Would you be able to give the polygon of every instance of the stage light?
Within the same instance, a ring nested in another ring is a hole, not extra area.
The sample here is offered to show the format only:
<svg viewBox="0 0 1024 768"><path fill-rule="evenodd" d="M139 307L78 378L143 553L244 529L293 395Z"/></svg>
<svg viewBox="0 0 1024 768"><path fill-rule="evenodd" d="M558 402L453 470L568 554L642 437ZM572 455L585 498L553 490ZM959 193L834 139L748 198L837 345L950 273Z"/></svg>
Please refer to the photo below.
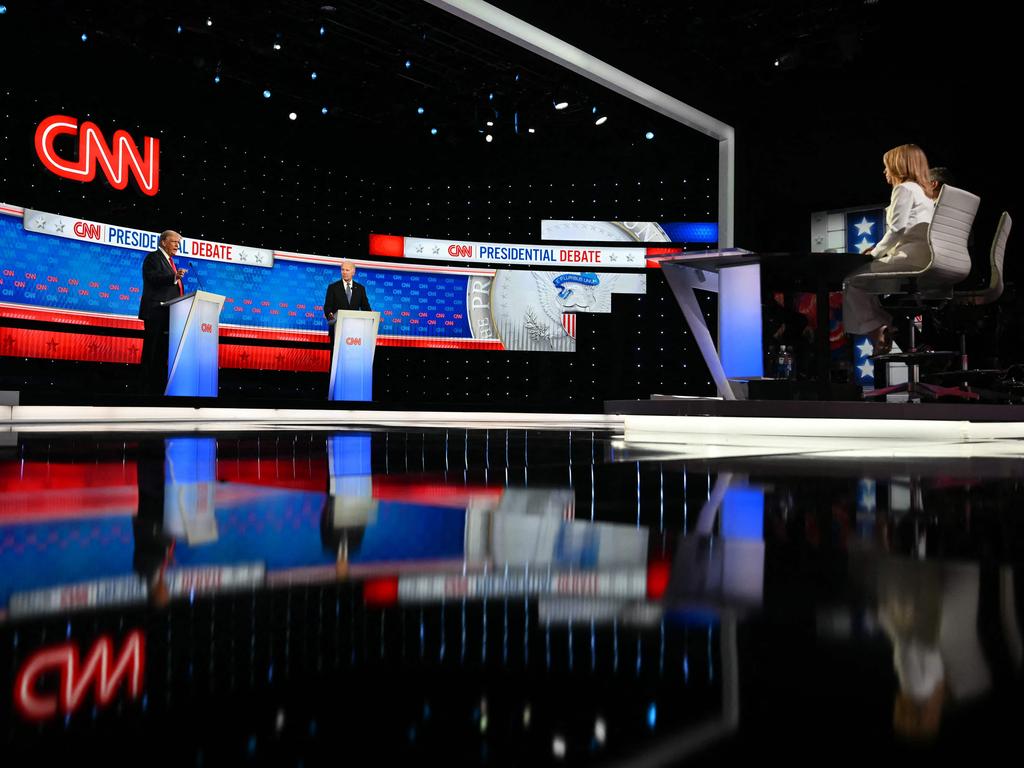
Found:
<svg viewBox="0 0 1024 768"><path fill-rule="evenodd" d="M652 131L648 131L647 133L646 131L645 137L647 140L651 140L654 138L654 134Z"/></svg>
<svg viewBox="0 0 1024 768"><path fill-rule="evenodd" d="M490 133L485 136L485 142L490 143L493 141L493 137Z"/></svg>
<svg viewBox="0 0 1024 768"><path fill-rule="evenodd" d="M533 128L529 128L528 131L528 133L533 134L535 133L535 129Z"/></svg>
<svg viewBox="0 0 1024 768"><path fill-rule="evenodd" d="M297 113L293 112L290 112L288 116L289 120L294 121L297 119Z"/></svg>
<svg viewBox="0 0 1024 768"><path fill-rule="evenodd" d="M179 24L176 28L177 35L182 33L182 26L180 25Z"/></svg>
<svg viewBox="0 0 1024 768"><path fill-rule="evenodd" d="M417 108L417 114L421 115L425 113L425 109L422 105Z"/></svg>
<svg viewBox="0 0 1024 768"><path fill-rule="evenodd" d="M271 98L271 92L269 89L265 89L262 94L265 99L267 99Z"/></svg>
<svg viewBox="0 0 1024 768"><path fill-rule="evenodd" d="M404 67L407 69L411 68L412 64L411 60L407 59L404 63Z"/></svg>
<svg viewBox="0 0 1024 768"><path fill-rule="evenodd" d="M311 73L311 80L316 80L318 76L317 74L318 73L314 71L312 72Z"/></svg>
<svg viewBox="0 0 1024 768"><path fill-rule="evenodd" d="M326 106L322 107L321 112L322 115L327 115L328 113L328 108L329 107Z"/></svg>
<svg viewBox="0 0 1024 768"><path fill-rule="evenodd" d="M489 127L493 127L494 124L493 121L487 121L486 124Z"/></svg>
<svg viewBox="0 0 1024 768"><path fill-rule="evenodd" d="M320 36L324 36L325 34L325 29L322 25L319 29L319 32Z"/></svg>
<svg viewBox="0 0 1024 768"><path fill-rule="evenodd" d="M213 22L212 18L208 18L206 21L206 25L207 27L211 27L213 26Z"/></svg>
<svg viewBox="0 0 1024 768"><path fill-rule="evenodd" d="M489 93L488 99L489 101L493 101L494 97L494 95L493 93Z"/></svg>
<svg viewBox="0 0 1024 768"><path fill-rule="evenodd" d="M564 101L554 103L554 109L558 110L562 110L568 107L568 102Z"/></svg>
<svg viewBox="0 0 1024 768"><path fill-rule="evenodd" d="M273 48L276 52L277 51L281 50L281 44L276 42L273 44Z"/></svg>
<svg viewBox="0 0 1024 768"><path fill-rule="evenodd" d="M82 42L86 42L88 38L87 34L86 33L82 33L81 38L80 38Z"/></svg>
<svg viewBox="0 0 1024 768"><path fill-rule="evenodd" d="M437 135L438 131L436 128L431 128L430 132L432 136L433 135Z"/></svg>
<svg viewBox="0 0 1024 768"><path fill-rule="evenodd" d="M594 106L592 108L592 114L596 114L597 112L597 108L598 107Z"/></svg>
<svg viewBox="0 0 1024 768"><path fill-rule="evenodd" d="M213 80L214 84L219 84L221 80L219 74L218 74L214 76Z"/></svg>
<svg viewBox="0 0 1024 768"><path fill-rule="evenodd" d="M607 120L607 116L601 116L595 121L595 125L599 126L604 124Z"/></svg>
<svg viewBox="0 0 1024 768"><path fill-rule="evenodd" d="M6 5L0 5L0 15L6 14L7 10L8 10Z"/></svg>

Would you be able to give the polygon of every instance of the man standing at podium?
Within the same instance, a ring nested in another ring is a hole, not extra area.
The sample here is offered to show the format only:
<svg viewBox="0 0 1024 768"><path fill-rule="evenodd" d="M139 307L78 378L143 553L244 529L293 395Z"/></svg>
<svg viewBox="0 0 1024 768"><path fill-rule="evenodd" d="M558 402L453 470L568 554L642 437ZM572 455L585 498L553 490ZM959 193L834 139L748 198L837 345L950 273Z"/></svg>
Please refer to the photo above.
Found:
<svg viewBox="0 0 1024 768"><path fill-rule="evenodd" d="M186 272L175 265L173 258L182 239L178 233L168 230L160 234L158 249L146 255L142 268L143 287L138 316L144 323L144 333L142 353L140 382L142 391L147 394L162 394L166 387L169 339L169 308L162 303L184 295L182 279Z"/></svg>
<svg viewBox="0 0 1024 768"><path fill-rule="evenodd" d="M338 310L372 311L364 286L353 280L356 270L355 266L351 261L343 260L341 267L342 279L333 283L328 286L323 307L324 314L329 323L329 336L333 347L334 325L333 321Z"/></svg>

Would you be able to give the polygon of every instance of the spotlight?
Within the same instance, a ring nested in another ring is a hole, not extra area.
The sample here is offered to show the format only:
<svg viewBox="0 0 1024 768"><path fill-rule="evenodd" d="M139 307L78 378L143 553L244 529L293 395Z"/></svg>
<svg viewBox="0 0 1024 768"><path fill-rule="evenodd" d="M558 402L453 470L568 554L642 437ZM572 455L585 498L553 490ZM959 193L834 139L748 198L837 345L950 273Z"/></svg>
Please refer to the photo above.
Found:
<svg viewBox="0 0 1024 768"><path fill-rule="evenodd" d="M595 121L595 125L599 126L604 124L607 120L607 116L601 116Z"/></svg>
<svg viewBox="0 0 1024 768"><path fill-rule="evenodd" d="M276 52L277 51L281 50L281 44L277 42L273 43L273 48Z"/></svg>
<svg viewBox="0 0 1024 768"><path fill-rule="evenodd" d="M645 138L648 140L652 140L654 137L654 133L651 131L647 131L645 134Z"/></svg>
<svg viewBox="0 0 1024 768"><path fill-rule="evenodd" d="M412 64L411 60L407 59L404 63L404 67L407 69L411 68Z"/></svg>
<svg viewBox="0 0 1024 768"><path fill-rule="evenodd" d="M325 34L325 29L322 25L319 29L319 32L320 36L324 36Z"/></svg>
<svg viewBox="0 0 1024 768"><path fill-rule="evenodd" d="M489 127L493 127L494 124L493 121L487 121L486 124Z"/></svg>
<svg viewBox="0 0 1024 768"><path fill-rule="evenodd" d="M213 79L214 84L219 84L221 80L220 75L216 74Z"/></svg>
<svg viewBox="0 0 1024 768"><path fill-rule="evenodd" d="M297 119L297 113L293 112L290 112L288 116L289 120L294 121Z"/></svg>
<svg viewBox="0 0 1024 768"><path fill-rule="evenodd" d="M485 136L485 142L490 143L493 141L493 137L490 133Z"/></svg>
<svg viewBox="0 0 1024 768"><path fill-rule="evenodd" d="M436 128L431 128L430 132L432 136L433 135L437 135L438 131Z"/></svg>
<svg viewBox="0 0 1024 768"><path fill-rule="evenodd" d="M425 113L425 109L422 105L417 108L417 114L421 115Z"/></svg>
<svg viewBox="0 0 1024 768"><path fill-rule="evenodd" d="M208 27L212 27L213 26L213 22L212 18L207 18L206 22L206 26Z"/></svg>
<svg viewBox="0 0 1024 768"><path fill-rule="evenodd" d="M592 114L596 114L597 112L597 108L598 107L594 106L592 108Z"/></svg>
<svg viewBox="0 0 1024 768"><path fill-rule="evenodd" d="M529 128L528 131L528 133L533 134L535 133L535 129L533 128Z"/></svg>
<svg viewBox="0 0 1024 768"><path fill-rule="evenodd" d="M327 115L328 113L328 108L329 107L326 106L322 107L321 112L322 115Z"/></svg>
<svg viewBox="0 0 1024 768"><path fill-rule="evenodd" d="M80 38L82 42L86 42L88 38L87 34L86 33L82 33Z"/></svg>
<svg viewBox="0 0 1024 768"><path fill-rule="evenodd" d="M488 99L489 101L493 101L494 97L494 95L493 93L489 93Z"/></svg>
<svg viewBox="0 0 1024 768"><path fill-rule="evenodd" d="M562 110L568 107L568 102L564 101L561 101L554 104L554 109L558 110Z"/></svg>
<svg viewBox="0 0 1024 768"><path fill-rule="evenodd" d="M314 71L312 72L311 73L311 80L316 80L318 76L317 74L318 73Z"/></svg>
<svg viewBox="0 0 1024 768"><path fill-rule="evenodd" d="M182 26L180 25L179 24L176 28L177 35L182 33Z"/></svg>
<svg viewBox="0 0 1024 768"><path fill-rule="evenodd" d="M6 5L0 5L0 15L6 14L8 9Z"/></svg>
<svg viewBox="0 0 1024 768"><path fill-rule="evenodd" d="M269 89L265 89L262 94L265 99L267 99L271 98L271 92Z"/></svg>

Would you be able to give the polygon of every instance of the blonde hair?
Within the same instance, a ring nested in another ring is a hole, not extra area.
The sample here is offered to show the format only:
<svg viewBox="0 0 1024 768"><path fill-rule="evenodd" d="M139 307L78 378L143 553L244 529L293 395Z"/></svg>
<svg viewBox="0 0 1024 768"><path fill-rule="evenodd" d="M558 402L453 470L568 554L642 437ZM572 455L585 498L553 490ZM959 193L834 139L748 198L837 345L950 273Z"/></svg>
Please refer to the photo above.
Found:
<svg viewBox="0 0 1024 768"><path fill-rule="evenodd" d="M887 151L883 157L883 162L893 179L898 183L909 181L915 182L920 186L927 196L933 197L935 193L930 183L929 168L927 157L921 148L913 144L904 144Z"/></svg>

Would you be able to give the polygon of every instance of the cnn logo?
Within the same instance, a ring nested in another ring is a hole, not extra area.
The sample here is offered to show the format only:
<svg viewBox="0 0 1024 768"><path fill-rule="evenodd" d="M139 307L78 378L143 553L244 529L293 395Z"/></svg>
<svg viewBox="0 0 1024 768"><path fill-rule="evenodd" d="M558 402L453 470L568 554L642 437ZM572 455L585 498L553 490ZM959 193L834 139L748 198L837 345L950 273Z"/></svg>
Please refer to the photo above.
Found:
<svg viewBox="0 0 1024 768"><path fill-rule="evenodd" d="M124 684L131 699L138 699L142 692L145 660L145 637L139 629L128 633L119 653L115 653L110 636L100 636L83 660L77 645L73 642L48 647L36 652L26 660L20 669L15 683L14 696L16 706L24 719L36 721L46 720L60 714L69 715L81 707L89 690L93 689L96 706L105 707L111 703L118 689ZM52 688L52 678L58 678L57 690L44 691L41 682Z"/></svg>
<svg viewBox="0 0 1024 768"><path fill-rule="evenodd" d="M453 244L448 247L448 254L453 257L464 257L471 258L473 248L469 245L463 245Z"/></svg>
<svg viewBox="0 0 1024 768"><path fill-rule="evenodd" d="M211 323L207 323L203 322L205 323L201 323L201 333L212 333L213 327Z"/></svg>
<svg viewBox="0 0 1024 768"><path fill-rule="evenodd" d="M362 346L362 338L358 337L346 337L345 343L350 346Z"/></svg>
<svg viewBox="0 0 1024 768"><path fill-rule="evenodd" d="M109 146L96 124L86 120L80 127L76 118L62 115L55 115L42 120L35 133L35 147L37 155L44 166L53 173L64 178L87 182L94 180L98 164L109 182L115 189L122 190L127 187L129 174L133 175L142 192L150 197L158 192L159 165L159 140L152 137L143 137L144 152L140 152L130 135L124 130L116 130ZM63 135L78 136L78 161L59 156L54 146L56 139Z"/></svg>

